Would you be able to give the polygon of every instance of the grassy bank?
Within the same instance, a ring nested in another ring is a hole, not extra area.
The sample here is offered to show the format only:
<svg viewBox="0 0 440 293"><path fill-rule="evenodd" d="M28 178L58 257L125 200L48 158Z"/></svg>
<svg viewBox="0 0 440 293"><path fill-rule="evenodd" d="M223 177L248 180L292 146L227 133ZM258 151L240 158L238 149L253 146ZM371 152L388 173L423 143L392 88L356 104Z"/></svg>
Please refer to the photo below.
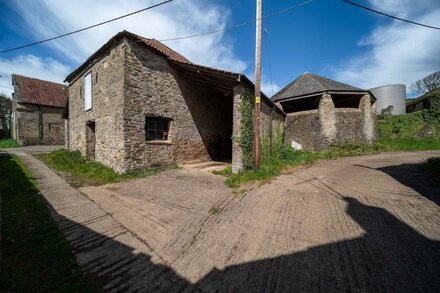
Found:
<svg viewBox="0 0 440 293"><path fill-rule="evenodd" d="M69 243L64 238L49 213L46 202L39 194L36 183L19 159L9 155L0 155L0 192L2 196L1 227L2 241L1 246L2 258L1 265L0 292L93 292L94 290L87 287L80 269L76 263Z"/></svg>
<svg viewBox="0 0 440 293"><path fill-rule="evenodd" d="M305 151L297 151L285 146L280 142L273 148L277 150L271 156L267 155L263 156L260 170L255 171L250 169L241 172L237 174L232 174L231 167L216 173L226 177L225 181L227 185L234 188L246 183L254 181L267 181L280 174L283 170L287 170L302 165L309 165L319 160L330 159L341 157L360 155L373 154L381 152L402 151L440 150L440 129L438 121L435 119L427 118L427 112L422 111L403 115L394 116L378 120L378 138L375 144L371 145L360 145L340 147L321 152ZM432 133L426 137L426 131L422 135L422 131L428 129Z"/></svg>
<svg viewBox="0 0 440 293"><path fill-rule="evenodd" d="M234 175L230 167L222 171L215 173L226 177L225 183L230 187L235 188L243 184L254 181L267 181L280 174L283 170L287 170L296 167L304 165L309 165L319 160L332 159L351 156L373 154L381 152L394 151L440 150L440 138L429 137L418 139L405 138L391 139L380 139L375 145L358 145L335 148L325 151L320 152L306 151L295 151L288 147L282 147L279 152L265 158L263 158L260 169L256 171L252 170L246 170Z"/></svg>
<svg viewBox="0 0 440 293"><path fill-rule="evenodd" d="M0 142L0 149L3 148L10 148L17 147L20 145L13 139L1 139Z"/></svg>
<svg viewBox="0 0 440 293"><path fill-rule="evenodd" d="M63 178L69 182L72 186L77 187L95 185L100 185L128 179L139 178L156 174L163 171L176 168L176 165L168 165L150 168L140 171L133 172L126 174L118 174L111 169L97 162L86 160L79 151L57 150L51 153L35 155L35 156L43 161L47 165L58 172Z"/></svg>

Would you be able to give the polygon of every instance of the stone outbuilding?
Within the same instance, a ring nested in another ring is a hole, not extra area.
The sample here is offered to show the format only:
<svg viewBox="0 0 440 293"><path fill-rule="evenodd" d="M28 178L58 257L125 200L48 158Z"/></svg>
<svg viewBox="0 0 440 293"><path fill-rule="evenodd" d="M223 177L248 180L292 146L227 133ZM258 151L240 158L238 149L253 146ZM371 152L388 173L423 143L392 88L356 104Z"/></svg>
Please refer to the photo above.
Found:
<svg viewBox="0 0 440 293"><path fill-rule="evenodd" d="M254 86L247 77L241 74L212 68L195 64L157 40L144 38L124 30L113 37L66 78L69 86L67 146L70 150L78 150L88 158L102 163L121 173L162 164L204 161L232 161L234 172L243 168L243 149L240 142L243 109L242 104L247 98L252 104L255 100L252 95ZM262 96L261 134L271 141L277 133L276 129L282 129L285 115L269 98Z"/></svg>
<svg viewBox="0 0 440 293"><path fill-rule="evenodd" d="M297 149L319 150L334 146L352 145L363 143L371 144L376 138L376 122L375 97L368 91L335 81L310 73L305 73L296 79L272 97L273 102L281 106L286 115L284 134L285 143Z"/></svg>
<svg viewBox="0 0 440 293"><path fill-rule="evenodd" d="M13 74L12 77L12 83L14 88L12 109L13 113L12 137L21 145L63 145L65 141L65 123L61 116L68 97L68 87L64 85L29 77Z"/></svg>

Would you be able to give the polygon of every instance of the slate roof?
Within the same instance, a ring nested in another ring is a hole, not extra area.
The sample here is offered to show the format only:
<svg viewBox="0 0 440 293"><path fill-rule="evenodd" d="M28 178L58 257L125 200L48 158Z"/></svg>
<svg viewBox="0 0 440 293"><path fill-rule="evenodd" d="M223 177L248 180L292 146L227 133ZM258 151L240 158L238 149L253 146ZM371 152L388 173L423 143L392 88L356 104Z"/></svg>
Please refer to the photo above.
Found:
<svg viewBox="0 0 440 293"><path fill-rule="evenodd" d="M13 74L12 77L12 82L14 86L14 96L17 101L21 103L25 103L48 106L61 108L65 108L64 107L68 98L68 87L64 85L56 83L29 77Z"/></svg>
<svg viewBox="0 0 440 293"><path fill-rule="evenodd" d="M332 80L326 78L315 74L310 73L306 73L300 76L277 93L272 97L272 101L277 101L285 99L290 98L305 96L313 94L317 94L327 92L337 91L348 92L369 92L366 90L362 89L349 85Z"/></svg>
<svg viewBox="0 0 440 293"><path fill-rule="evenodd" d="M130 32L123 30L125 31L120 32L114 36L105 44L93 54L81 65L66 77L65 81L70 82L81 72L91 64L98 56L104 52L113 45L118 42L121 38L126 37L133 40L138 43L144 45L165 57L171 61L175 61L188 64L192 64L192 62L180 54L170 48L164 44L154 39L146 38Z"/></svg>

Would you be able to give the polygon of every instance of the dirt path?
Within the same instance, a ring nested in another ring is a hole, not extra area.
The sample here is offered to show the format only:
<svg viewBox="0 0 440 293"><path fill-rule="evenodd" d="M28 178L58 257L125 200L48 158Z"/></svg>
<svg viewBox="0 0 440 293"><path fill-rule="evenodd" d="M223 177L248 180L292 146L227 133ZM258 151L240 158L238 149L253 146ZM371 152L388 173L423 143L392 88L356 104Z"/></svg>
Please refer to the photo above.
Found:
<svg viewBox="0 0 440 293"><path fill-rule="evenodd" d="M61 227L72 243L79 263L88 276L101 281L105 290L178 292L182 291L283 292L397 291L438 292L440 288L440 182L415 165L427 157L439 156L440 152L415 152L386 154L338 159L319 163L312 167L299 169L289 174L281 176L272 182L237 195L224 185L222 177L191 169L172 170L151 177L98 187L83 188L73 197L66 193L67 187L46 180L54 175L31 160L31 170L40 181L43 194L48 197Z"/></svg>

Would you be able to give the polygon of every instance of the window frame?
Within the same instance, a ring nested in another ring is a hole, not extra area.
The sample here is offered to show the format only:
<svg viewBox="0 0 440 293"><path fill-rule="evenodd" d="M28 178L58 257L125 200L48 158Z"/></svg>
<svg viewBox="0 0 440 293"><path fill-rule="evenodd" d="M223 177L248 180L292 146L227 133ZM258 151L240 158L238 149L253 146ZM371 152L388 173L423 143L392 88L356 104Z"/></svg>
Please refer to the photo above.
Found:
<svg viewBox="0 0 440 293"><path fill-rule="evenodd" d="M147 115L145 117L145 123L144 127L145 133L145 141L148 143L171 143L170 134L171 123L172 119L166 117ZM155 124L153 128L150 128L150 122L153 122ZM152 138L148 133L155 132ZM158 135L158 133L162 133L162 136ZM159 120L161 124L158 124Z"/></svg>
<svg viewBox="0 0 440 293"><path fill-rule="evenodd" d="M91 110L93 106L93 93L92 95L93 85L92 86L93 79L92 72L88 72L84 77L84 110L87 111ZM90 89L89 93L89 97L88 94L88 88ZM89 83L88 81L89 79ZM88 102L89 100L89 104Z"/></svg>

